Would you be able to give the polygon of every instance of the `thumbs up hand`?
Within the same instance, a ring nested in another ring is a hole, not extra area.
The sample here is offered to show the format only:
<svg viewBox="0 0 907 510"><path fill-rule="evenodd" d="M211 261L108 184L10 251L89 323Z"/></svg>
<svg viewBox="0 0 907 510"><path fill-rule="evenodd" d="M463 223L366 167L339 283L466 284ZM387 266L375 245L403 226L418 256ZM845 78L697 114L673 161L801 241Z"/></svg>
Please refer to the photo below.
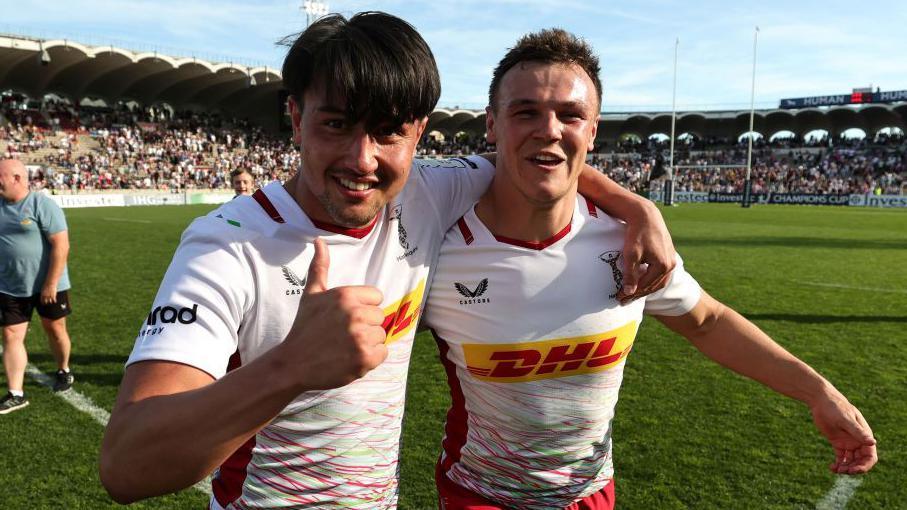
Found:
<svg viewBox="0 0 907 510"><path fill-rule="evenodd" d="M343 386L361 377L379 365L387 357L386 334L383 328L384 314L379 306L383 298L381 291L372 286L343 286L329 289L327 284L330 261L328 249L320 238L314 242L315 253L309 268L306 284L293 326L280 347L295 364L294 372L299 377L302 390L328 389Z"/></svg>

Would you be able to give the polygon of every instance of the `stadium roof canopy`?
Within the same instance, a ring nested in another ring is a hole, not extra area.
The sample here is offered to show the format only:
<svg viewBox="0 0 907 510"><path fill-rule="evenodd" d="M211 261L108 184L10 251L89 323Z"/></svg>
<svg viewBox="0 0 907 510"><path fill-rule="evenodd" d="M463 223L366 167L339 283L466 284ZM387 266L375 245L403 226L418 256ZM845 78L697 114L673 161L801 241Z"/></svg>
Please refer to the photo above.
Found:
<svg viewBox="0 0 907 510"><path fill-rule="evenodd" d="M767 137L787 131L801 137L815 130L824 130L832 137L837 137L849 129L858 128L871 137L884 128L897 128L907 132L907 103L811 108L795 110L787 109L764 109L755 111L753 131ZM717 137L731 139L736 139L749 132L750 111L746 110L730 110L726 111L692 111L678 112L675 127L676 135L690 134L700 138ZM650 112L646 113L603 113L598 127L597 142L613 143L628 136L644 140L654 135L671 135L671 112ZM430 115L428 131L437 131L448 136L463 132L474 134L484 133L486 116L483 110L458 110L437 109Z"/></svg>
<svg viewBox="0 0 907 510"><path fill-rule="evenodd" d="M37 99L51 93L64 97L77 104L86 98L103 100L108 104L132 100L144 105L168 104L175 109L194 109L223 111L241 118L246 118L275 130L281 111L278 99L282 84L280 72L267 67L248 67L232 63L217 63L195 58L173 57L155 52L141 53L112 46L88 46L66 40L43 40L12 35L0 35L0 90L13 90Z"/></svg>
<svg viewBox="0 0 907 510"><path fill-rule="evenodd" d="M281 75L277 70L266 67L248 67L232 63L218 63L196 58L173 57L155 52L136 52L112 46L88 46L66 40L44 40L13 35L0 35L0 90L13 90L37 99L51 93L79 102L86 98L103 100L109 104L132 100L144 105L167 104L177 110L187 109L220 112L250 120L270 130L278 131L283 113ZM860 128L870 137L883 128L894 127L907 131L907 103L798 109L765 109L756 111L754 131L768 137L782 131L789 131L801 137L814 130L825 130L834 138L850 128ZM749 131L749 111L688 111L679 113L675 131L678 135L686 133L702 138L719 137L734 139ZM630 135L644 140L653 135L670 133L670 112L604 113L599 126L598 141L610 144ZM430 115L428 130L450 136L463 132L481 136L485 129L485 111L438 108Z"/></svg>

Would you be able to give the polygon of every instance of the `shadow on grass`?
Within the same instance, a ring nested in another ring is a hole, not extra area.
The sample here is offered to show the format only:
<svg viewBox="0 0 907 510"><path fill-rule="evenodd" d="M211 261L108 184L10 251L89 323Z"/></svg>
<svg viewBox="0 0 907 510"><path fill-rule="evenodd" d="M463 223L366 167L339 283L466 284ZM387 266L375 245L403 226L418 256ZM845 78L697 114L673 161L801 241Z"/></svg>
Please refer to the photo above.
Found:
<svg viewBox="0 0 907 510"><path fill-rule="evenodd" d="M713 238L679 237L674 241L680 249L686 246L696 247L701 246L712 246L727 247L731 246L754 247L760 246L771 247L810 248L850 249L907 250L907 241L897 240L883 240L877 239L863 240L796 237L749 237L727 238Z"/></svg>
<svg viewBox="0 0 907 510"><path fill-rule="evenodd" d="M70 358L70 364L77 378L77 383L85 383L97 386L119 386L122 378L122 371L127 357L114 355L81 355L73 354ZM53 365L54 361L52 355L45 353L29 353L29 362L44 367ZM110 370L111 363L117 366L120 370Z"/></svg>
<svg viewBox="0 0 907 510"><path fill-rule="evenodd" d="M907 315L901 316L870 316L848 315L827 315L805 314L770 313L766 314L755 314L743 313L742 315L751 320L769 320L790 322L811 324L834 323L873 323L888 322L907 323Z"/></svg>

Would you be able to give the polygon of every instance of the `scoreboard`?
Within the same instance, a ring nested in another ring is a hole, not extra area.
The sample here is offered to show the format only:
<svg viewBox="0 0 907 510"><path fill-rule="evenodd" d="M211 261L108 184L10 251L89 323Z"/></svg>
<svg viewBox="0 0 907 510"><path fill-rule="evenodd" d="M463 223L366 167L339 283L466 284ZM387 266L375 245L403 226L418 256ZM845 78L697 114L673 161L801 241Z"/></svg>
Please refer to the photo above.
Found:
<svg viewBox="0 0 907 510"><path fill-rule="evenodd" d="M862 90L855 90L850 94L844 94L782 99L780 103L779 107L783 109L793 109L826 106L832 106L854 104L889 103L907 101L907 90L891 91L884 92L880 91L874 92Z"/></svg>

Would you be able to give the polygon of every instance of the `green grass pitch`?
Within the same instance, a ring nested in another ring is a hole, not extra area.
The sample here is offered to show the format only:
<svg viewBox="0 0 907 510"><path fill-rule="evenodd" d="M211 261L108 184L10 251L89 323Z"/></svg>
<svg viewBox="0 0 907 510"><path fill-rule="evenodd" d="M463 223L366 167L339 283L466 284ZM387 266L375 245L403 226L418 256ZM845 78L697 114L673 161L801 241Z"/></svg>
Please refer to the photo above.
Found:
<svg viewBox="0 0 907 510"><path fill-rule="evenodd" d="M688 269L710 293L749 317L784 346L824 374L862 410L879 440L880 462L857 489L849 509L907 509L907 303L907 211L821 207L765 206L745 210L733 205L684 205L663 210ZM739 508L813 508L833 486L836 478L826 470L833 453L813 427L807 408L714 365L655 321L644 321L628 364L614 427L617 504L626 509ZM74 314L70 319L76 388L108 411L112 406L125 361L183 229L193 218L211 210L207 206L67 209L72 245L70 268ZM96 466L102 427L29 379L25 388L33 405L0 419L0 508L92 509L116 507L100 486ZM434 342L424 333L417 338L411 371L404 439L400 508L407 509L436 508L433 473L448 397ZM132 506L136 508L205 508L207 497L192 489ZM43 334L35 320L27 337L31 362L46 372L54 368Z"/></svg>

